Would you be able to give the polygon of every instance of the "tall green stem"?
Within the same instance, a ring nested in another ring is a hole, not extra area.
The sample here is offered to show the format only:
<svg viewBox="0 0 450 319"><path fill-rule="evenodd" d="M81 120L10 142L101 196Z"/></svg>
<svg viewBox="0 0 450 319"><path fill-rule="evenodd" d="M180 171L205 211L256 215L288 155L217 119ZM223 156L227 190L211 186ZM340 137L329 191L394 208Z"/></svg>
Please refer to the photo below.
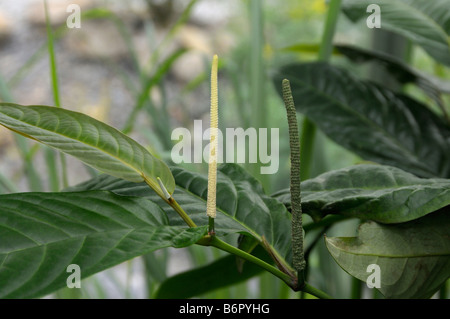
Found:
<svg viewBox="0 0 450 319"><path fill-rule="evenodd" d="M266 116L267 118L266 99L266 87L265 89L266 80L265 65L263 57L264 43L263 28L264 30L263 9L264 1L260 0L250 0L249 5L250 39L250 54L249 58L250 72L250 106L251 112L250 121L250 125L257 129L267 127ZM254 176L258 178L266 191L270 191L270 184L268 179L268 175L264 175L260 173L261 162L260 164L259 162L250 166L250 170ZM256 145L256 153L259 153L259 145Z"/></svg>
<svg viewBox="0 0 450 319"><path fill-rule="evenodd" d="M243 259L253 263L261 267L267 271L271 273L285 282L288 286L293 287L295 284L295 278L293 278L287 274L281 271L275 267L256 257L219 239L217 236L213 236L209 237L206 237L197 244L208 246L212 246L232 254Z"/></svg>
<svg viewBox="0 0 450 319"><path fill-rule="evenodd" d="M19 192L18 188L5 176L0 173L0 186L2 186L7 192L14 193Z"/></svg>
<svg viewBox="0 0 450 319"><path fill-rule="evenodd" d="M439 291L439 299L447 299L448 297L448 288L450 280L447 280L442 286L440 290Z"/></svg>
<svg viewBox="0 0 450 319"><path fill-rule="evenodd" d="M32 162L32 158L28 155L30 151L26 138L18 134L14 134L15 144L19 151L21 155L24 162L24 166L25 176L28 182L29 188L32 191L42 191L43 188L41 179ZM4 102L13 102L13 98L8 86L8 85L4 80L2 76L0 76L0 96Z"/></svg>
<svg viewBox="0 0 450 319"><path fill-rule="evenodd" d="M331 56L333 48L333 40L338 19L340 11L341 0L331 0L330 3L324 30L322 37L321 44L318 57L319 61L328 61Z"/></svg>
<svg viewBox="0 0 450 319"><path fill-rule="evenodd" d="M325 293L305 283L300 287L298 287L298 283L297 279L273 266L254 256L242 250L224 242L215 236L206 235L196 243L203 246L212 246L234 255L259 266L282 280L290 287L295 290L300 289L319 298L331 298ZM167 198L162 197L180 216L186 223L190 227L197 227L197 226L179 204L175 200L173 197Z"/></svg>
<svg viewBox="0 0 450 319"><path fill-rule="evenodd" d="M49 17L47 0L44 0L47 34L48 41L47 41L52 84L52 88L54 103L56 107L61 107L58 81L56 60L54 48L54 40L53 31L50 24L50 17ZM56 168L54 158L56 155L54 151L50 149L46 149L46 154L47 164L49 171L50 179L52 183L51 187L54 192L59 190L58 176L58 172ZM63 181L63 186L64 188L68 187L67 168L66 162L65 155L61 153L60 156L62 177Z"/></svg>
<svg viewBox="0 0 450 319"><path fill-rule="evenodd" d="M333 298L324 292L312 286L307 283L305 283L305 285L302 291L314 296L321 299L331 299Z"/></svg>
<svg viewBox="0 0 450 319"><path fill-rule="evenodd" d="M362 281L352 276L351 299L361 299L362 293L362 287L363 289Z"/></svg>
<svg viewBox="0 0 450 319"><path fill-rule="evenodd" d="M305 283L302 284L302 287L299 287L297 278L282 271L258 258L242 250L224 242L215 236L206 235L196 243L203 246L212 246L232 254L245 260L254 263L284 281L288 286L294 290L300 289L319 298L331 298L325 293ZM176 211L189 227L197 227L197 226L179 204L175 200L173 197L166 198L160 197L164 200Z"/></svg>
<svg viewBox="0 0 450 319"><path fill-rule="evenodd" d="M152 87L161 83L163 77L168 71L174 61L187 50L182 49L178 50L164 60L160 62L160 55L163 50L171 41L180 27L186 23L197 0L191 0L187 5L176 22L170 29L162 41L154 51L151 56L147 64L142 68L136 59L135 63L139 72L141 85L140 93L136 98L137 102L132 111L128 117L122 130L124 134L130 133L134 128L135 120L144 106L153 120L157 118L160 120L154 122L155 130L165 149L170 149L172 146L170 136L170 125L167 110L164 106L160 109L156 108L151 99L150 92ZM152 75L146 76L154 65L158 66ZM131 42L129 46L135 52ZM125 30L120 33L126 36ZM120 23L122 26L123 29L123 23ZM125 39L128 42L127 36Z"/></svg>
<svg viewBox="0 0 450 319"><path fill-rule="evenodd" d="M310 177L314 146L315 143L316 127L309 119L305 117L302 124L302 129L300 145L300 153L302 166L301 179L305 180ZM326 21L318 56L318 61L327 61L330 59L333 47L333 39L338 19L341 4L341 0L331 0L330 3Z"/></svg>
<svg viewBox="0 0 450 319"><path fill-rule="evenodd" d="M251 34L250 43L250 73L251 97L250 95L251 102L252 118L253 122L251 123L255 128L264 127L266 114L264 101L265 99L265 92L264 88L265 84L265 71L263 57L262 55L264 43L263 36L263 16L262 11L263 1L259 0L250 0L250 36Z"/></svg>
<svg viewBox="0 0 450 319"><path fill-rule="evenodd" d="M284 281L287 285L293 289L297 288L296 278L293 278L287 274L281 271L273 266L258 258L221 240L215 236L207 236L200 240L197 244L205 246L210 246L215 247L224 251L232 254L245 260L253 263L257 265ZM331 299L331 297L324 292L306 283L302 286L302 291L306 292L318 298L323 299Z"/></svg>

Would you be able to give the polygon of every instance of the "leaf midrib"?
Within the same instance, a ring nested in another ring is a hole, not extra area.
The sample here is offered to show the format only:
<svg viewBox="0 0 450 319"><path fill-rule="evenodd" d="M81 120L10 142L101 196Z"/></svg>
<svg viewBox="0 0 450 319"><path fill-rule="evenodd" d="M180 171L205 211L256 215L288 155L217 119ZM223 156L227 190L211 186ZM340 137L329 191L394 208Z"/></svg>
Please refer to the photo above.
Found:
<svg viewBox="0 0 450 319"><path fill-rule="evenodd" d="M422 253L415 255L408 254L400 255L402 254L396 255L389 255L385 253L359 253L354 251L346 250L342 248L337 245L332 241L331 241L326 238L327 245L331 246L336 250L343 254L345 254L355 256L380 257L378 258L389 258L393 259L400 258L413 258L436 257L440 257L449 256L450 258L450 251L446 251L442 253ZM350 239L353 239L358 237L350 237ZM351 249L350 245L348 249Z"/></svg>
<svg viewBox="0 0 450 319"><path fill-rule="evenodd" d="M393 255L378 254L372 253L373 254L363 253L358 253L346 251L337 247L333 245L333 246L341 252L345 254L347 254L357 256L379 257L382 258L393 258L391 259L400 258L414 258L435 257L442 257L446 256L450 257L450 252L438 253L427 254L411 255L397 255L393 256Z"/></svg>
<svg viewBox="0 0 450 319"><path fill-rule="evenodd" d="M251 234L251 235L255 237L260 241L262 241L261 237L251 228L248 225L244 224L239 220L230 215L222 209L220 207L216 207L216 209L224 215L236 222L244 228L248 230ZM207 201L200 196L192 192L186 188L182 186L178 185L184 191L190 195L196 198L205 203Z"/></svg>
<svg viewBox="0 0 450 319"><path fill-rule="evenodd" d="M106 216L87 208L82 208L77 206L72 202L68 202L75 207L80 208L88 214L90 214L104 218L106 218L114 222L119 228L111 230L111 229L100 230L87 223L82 222L68 215L62 214L48 207L44 209L51 213L62 217L62 218L70 220L77 224L88 228L87 234L72 235L56 225L50 224L46 220L42 220L34 216L23 214L13 207L7 207L8 210L22 216L46 225L62 232L68 236L63 239L52 240L41 244L37 242L26 234L23 234L21 231L6 224L0 224L6 228L11 229L29 239L36 244L35 246L24 248L25 249L35 248L49 244L59 242L64 240L73 239L89 236L95 234L99 234L109 232L113 232L126 230L135 231L150 228L155 228L168 226L169 225L159 224L153 225L142 219L134 214L125 207L122 206L121 209L124 210L138 220L142 222L140 227L135 227L131 225L123 223L115 219L110 216ZM38 204L34 202L24 201L28 204L36 206ZM102 202L112 203L110 201L102 199L95 199ZM11 252L21 251L23 249L19 249ZM156 224L159 221L155 220ZM5 254L12 253L9 252ZM52 200L54 199L48 198Z"/></svg>
<svg viewBox="0 0 450 319"><path fill-rule="evenodd" d="M130 168L142 177L142 181L146 181L149 180L147 175L143 172L141 172L131 165L120 158L104 150L80 140L74 138L61 133L52 131L46 128L40 127L29 123L21 119L18 119L2 113L5 116L9 118L32 127L46 131L51 133L56 136L61 136L73 141L83 144L89 147L106 154L115 159L119 162ZM41 143L50 147L51 146L37 138L23 132L19 132L19 133L36 140ZM1 124L10 130L18 132L17 130L9 128L8 126ZM130 145L133 150L135 146ZM98 133L98 128L93 125L96 129ZM123 134L119 130L118 133ZM41 117L40 113L38 117ZM143 152L146 151L144 148ZM82 135L83 130L81 130Z"/></svg>
<svg viewBox="0 0 450 319"><path fill-rule="evenodd" d="M236 222L249 232L256 239L261 243L262 243L262 238L255 230L229 214L219 207L215 208L224 215ZM179 185L177 184L180 188L181 189L187 193L195 198L196 198L202 202L206 203L206 200L200 196L192 192L184 186ZM272 237L272 241L275 237L273 235L273 229L274 227L272 217L269 213L269 217L271 221L271 225L270 229ZM279 254L278 250L273 246L273 242L269 243L270 247L276 252ZM238 194L238 190L237 189L233 182L232 184L236 191L236 194Z"/></svg>
<svg viewBox="0 0 450 319"><path fill-rule="evenodd" d="M86 238L94 235L101 234L105 234L126 231L128 235L132 232L141 230L145 229L149 229L154 232L156 228L172 227L176 227L178 226L158 225L153 227L149 225L148 226L125 228L121 229L107 230L97 231L86 234L80 235L82 234L76 235L70 235L67 237L60 239L53 240L40 244L36 243L36 245L29 247L14 250L4 253L0 253L0 255L7 256L11 254L41 247L45 247L45 246L66 241L67 240ZM14 230L19 233L16 229L8 227Z"/></svg>
<svg viewBox="0 0 450 319"><path fill-rule="evenodd" d="M429 186L433 188L440 188L442 187L436 186L432 184L410 184L412 185L407 185L398 187L394 187L384 188L383 187L377 188L360 187L354 188L346 187L348 188L333 188L318 190L304 190L302 191L302 195L308 195L308 193L312 193L331 192L343 190L347 191L352 190L376 191L380 191L385 190L388 192L391 190L397 190L408 189L415 186ZM291 193L289 193L289 188L284 190L276 193L276 197L281 196ZM437 182L445 185L450 184L450 183L446 182L442 181L444 182ZM359 194L355 194L355 196L361 195L360 192ZM442 188L446 189L447 187Z"/></svg>

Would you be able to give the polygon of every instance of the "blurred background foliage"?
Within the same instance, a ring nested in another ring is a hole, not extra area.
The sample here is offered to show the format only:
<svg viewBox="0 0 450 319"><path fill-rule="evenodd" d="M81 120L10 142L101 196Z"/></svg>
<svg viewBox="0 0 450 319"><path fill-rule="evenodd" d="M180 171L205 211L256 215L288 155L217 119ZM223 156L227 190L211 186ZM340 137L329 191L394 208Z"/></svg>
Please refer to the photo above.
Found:
<svg viewBox="0 0 450 319"><path fill-rule="evenodd" d="M218 54L220 59L219 102L221 128L280 128L280 164L278 173L273 175L259 175L259 164L243 164L260 180L268 194L289 186L289 150L286 117L282 102L270 77L280 67L290 62L317 61L329 5L325 0L229 0L140 0L126 1L114 0L70 1L48 0L48 12L46 16L42 0L2 1L0 7L0 100L24 104L57 105L55 97L59 94L61 107L83 112L118 128L145 145L156 155L171 163L170 151L175 142L171 140L171 131L177 127L186 127L192 130L195 119L204 119L203 130L209 121L209 75L211 55ZM216 250L193 246L182 250L166 249L128 262L84 280L81 289L64 289L50 297L60 298L151 298L164 280L180 272L208 264L224 254ZM0 126L0 192L59 190L86 180L99 173L70 158L61 161L43 147L15 136ZM429 57L424 50L405 39L382 30L368 29L363 23L355 24L340 12L332 43L360 46L388 53L419 70L450 81L450 71ZM336 265L321 242L310 252L309 261L312 284L338 298L350 298L356 282ZM284 284L270 274L263 274L244 282L199 296L209 298L298 298L300 294L291 292ZM362 162L359 157L331 141L318 131L313 148L313 161L309 176L313 177L323 172ZM360 77L386 84L391 76L368 64L354 64L334 49L329 59ZM81 29L68 29L65 23L69 14L66 10L68 3L78 3L82 9ZM412 84L403 85L393 82L391 88L405 92L428 104L432 102L428 96ZM332 237L336 229L351 236L357 221L348 220L336 224L326 231ZM206 172L206 164L180 164L193 171ZM381 297L373 290L367 289L359 284L363 297ZM305 242L312 242L321 233L309 231ZM443 99L448 107L449 99L447 94Z"/></svg>

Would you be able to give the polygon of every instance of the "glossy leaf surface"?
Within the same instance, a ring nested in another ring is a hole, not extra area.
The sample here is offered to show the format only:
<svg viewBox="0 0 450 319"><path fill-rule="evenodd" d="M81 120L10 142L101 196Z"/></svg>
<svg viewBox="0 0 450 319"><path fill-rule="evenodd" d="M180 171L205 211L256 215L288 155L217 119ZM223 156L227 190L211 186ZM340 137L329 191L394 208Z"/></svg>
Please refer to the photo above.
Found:
<svg viewBox="0 0 450 319"><path fill-rule="evenodd" d="M0 103L0 124L16 132L73 156L87 164L108 174L134 182L146 181L156 192L161 193L156 177L160 177L170 194L174 191L175 184L169 169L165 163L154 157L141 145L112 127L81 113L71 111L59 108L46 106L24 106L7 103Z"/></svg>
<svg viewBox="0 0 450 319"><path fill-rule="evenodd" d="M394 167L366 164L362 164L325 173L314 178L302 182L302 210L317 220L329 214L336 214L363 219L368 219L384 223L400 223L416 219L450 205L450 179L423 179ZM288 189L275 193L274 196L289 207L290 203L290 194Z"/></svg>
<svg viewBox="0 0 450 319"><path fill-rule="evenodd" d="M443 64L450 65L450 2L446 0L435 0L431 1L417 0L377 0L376 2L369 0L343 0L342 5L343 12L353 21L372 19L370 16L375 11L367 12L368 5L377 4L380 8L381 28L400 34L404 36L416 44L419 45L434 58Z"/></svg>
<svg viewBox="0 0 450 319"><path fill-rule="evenodd" d="M294 64L285 66L274 75L274 82L277 89L281 91L281 81L286 78L290 81L296 107L298 111L304 114L312 121L330 138L339 144L361 156L363 159L397 167L423 177L450 177L450 126L424 105L405 95L396 93L367 81L357 79L345 70L323 63Z"/></svg>
<svg viewBox="0 0 450 319"><path fill-rule="evenodd" d="M102 191L73 193L19 193L0 196L0 298L31 298L43 296L67 285L67 281L72 272L66 270L69 265L79 265L81 279L137 256L165 247L184 247L195 243L207 233L206 227L190 228L168 225L168 220L165 214L155 203L143 198L125 197Z"/></svg>
<svg viewBox="0 0 450 319"><path fill-rule="evenodd" d="M251 237L261 243L263 236L280 257L289 262L291 258L290 239L290 214L281 202L265 194L259 182L238 165L234 164L223 164L218 169L217 198L217 216L215 220L215 229L218 236L223 236L233 233L240 233ZM206 214L207 176L201 174L190 172L181 168L173 167L172 171L177 186L173 196L197 225L208 225L208 220ZM166 212L172 225L182 225L183 221L174 211L143 184L134 184L108 176L103 175L86 182L70 189L72 191L100 189L114 192L121 195L144 196L158 203Z"/></svg>

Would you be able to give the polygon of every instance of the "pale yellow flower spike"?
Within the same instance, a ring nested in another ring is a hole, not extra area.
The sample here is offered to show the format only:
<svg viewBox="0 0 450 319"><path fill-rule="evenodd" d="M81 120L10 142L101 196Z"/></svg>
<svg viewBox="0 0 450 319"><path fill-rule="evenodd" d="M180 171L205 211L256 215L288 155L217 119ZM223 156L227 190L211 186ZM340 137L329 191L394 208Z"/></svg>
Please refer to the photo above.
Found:
<svg viewBox="0 0 450 319"><path fill-rule="evenodd" d="M217 81L218 73L218 56L214 55L212 63L211 76L211 90L210 127L210 153L208 175L208 182L207 205L207 216L214 218L216 217L216 193L217 171L217 155L218 141L217 137L218 133L218 79Z"/></svg>

